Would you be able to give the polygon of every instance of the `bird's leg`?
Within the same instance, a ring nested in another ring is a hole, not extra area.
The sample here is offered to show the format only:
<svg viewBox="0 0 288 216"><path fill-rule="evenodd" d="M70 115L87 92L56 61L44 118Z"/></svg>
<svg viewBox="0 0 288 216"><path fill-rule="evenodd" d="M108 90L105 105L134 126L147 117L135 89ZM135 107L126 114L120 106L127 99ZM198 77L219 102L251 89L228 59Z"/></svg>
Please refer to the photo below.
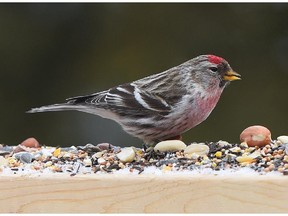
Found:
<svg viewBox="0 0 288 216"><path fill-rule="evenodd" d="M149 147L149 145L145 143L142 144L144 152L146 152Z"/></svg>
<svg viewBox="0 0 288 216"><path fill-rule="evenodd" d="M143 142L144 157L145 159L149 161L153 156L154 151L154 147L148 144L144 143Z"/></svg>
<svg viewBox="0 0 288 216"><path fill-rule="evenodd" d="M147 144L143 144L144 153L144 157L148 162L151 158L159 160L160 159L165 157L166 153L164 152L160 152L159 150L155 151L154 148L157 143L161 141L155 141L155 142ZM174 136L173 139L175 139Z"/></svg>
<svg viewBox="0 0 288 216"><path fill-rule="evenodd" d="M156 153L157 154L154 150L155 145L159 142L158 141L156 142L155 140L154 142L148 143L143 143L143 147L145 155L144 156L145 159L149 161L151 158L155 158Z"/></svg>
<svg viewBox="0 0 288 216"><path fill-rule="evenodd" d="M153 152L155 144L155 143L150 144L152 143L150 143L146 144L148 143L144 143L142 144L144 152L147 153L152 151Z"/></svg>

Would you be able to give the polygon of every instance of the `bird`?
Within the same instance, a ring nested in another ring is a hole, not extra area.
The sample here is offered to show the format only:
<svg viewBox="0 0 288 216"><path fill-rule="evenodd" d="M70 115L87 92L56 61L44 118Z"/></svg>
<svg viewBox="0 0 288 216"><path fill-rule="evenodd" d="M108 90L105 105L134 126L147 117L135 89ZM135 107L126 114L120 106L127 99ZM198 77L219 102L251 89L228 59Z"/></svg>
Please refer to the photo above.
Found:
<svg viewBox="0 0 288 216"><path fill-rule="evenodd" d="M116 121L129 134L142 140L146 144L152 145L164 140L179 139L183 133L205 121L215 107L225 87L232 81L241 79L241 75L235 72L224 58L211 54L206 55L200 55L181 64L159 73L148 76L138 80L116 86L104 91L94 93L87 95L68 98L65 103L49 105L30 109L27 113L34 113L52 111L66 111L73 110L92 114Z"/></svg>

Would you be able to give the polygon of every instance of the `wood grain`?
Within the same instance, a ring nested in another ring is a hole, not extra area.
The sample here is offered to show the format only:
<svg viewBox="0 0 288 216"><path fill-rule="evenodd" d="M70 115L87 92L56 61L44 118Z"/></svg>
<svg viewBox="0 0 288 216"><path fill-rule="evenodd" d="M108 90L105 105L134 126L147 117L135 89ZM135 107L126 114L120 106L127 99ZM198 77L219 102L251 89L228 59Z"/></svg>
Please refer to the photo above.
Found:
<svg viewBox="0 0 288 216"><path fill-rule="evenodd" d="M288 177L284 176L219 176L163 175L159 176L151 175L135 175L121 174L93 175L80 175L72 177L63 174L58 175L34 177L0 176L0 212L3 213L269 213L288 212L288 207L287 203L288 195Z"/></svg>

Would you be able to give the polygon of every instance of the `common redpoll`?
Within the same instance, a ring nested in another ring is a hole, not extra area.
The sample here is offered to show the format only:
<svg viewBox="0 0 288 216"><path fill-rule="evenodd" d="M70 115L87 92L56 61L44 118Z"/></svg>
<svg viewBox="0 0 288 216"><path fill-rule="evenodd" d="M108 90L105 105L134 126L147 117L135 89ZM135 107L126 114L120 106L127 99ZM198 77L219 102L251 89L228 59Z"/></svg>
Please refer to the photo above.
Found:
<svg viewBox="0 0 288 216"><path fill-rule="evenodd" d="M234 80L239 80L241 76L237 73L233 71L227 61L220 57L213 55L201 55L163 72L149 76L139 80L114 87L108 90L84 96L80 96L67 99L66 103L50 105L31 109L29 113L52 111L56 111L75 110L89 113L113 120L120 124L126 132L141 139L146 143L151 144L164 140L171 139L178 137L183 133L204 121L212 111L216 105L226 85Z"/></svg>

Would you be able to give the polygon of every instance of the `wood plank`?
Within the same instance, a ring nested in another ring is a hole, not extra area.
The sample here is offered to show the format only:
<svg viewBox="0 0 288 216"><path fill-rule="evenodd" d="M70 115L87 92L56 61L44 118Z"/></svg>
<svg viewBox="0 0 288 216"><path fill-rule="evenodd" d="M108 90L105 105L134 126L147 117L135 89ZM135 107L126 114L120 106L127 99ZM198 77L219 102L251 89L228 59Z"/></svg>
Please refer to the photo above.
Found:
<svg viewBox="0 0 288 216"><path fill-rule="evenodd" d="M288 212L288 207L287 203L288 195L288 178L285 176L246 176L178 175L131 175L127 174L79 175L71 177L66 174L54 175L55 174L35 177L5 176L0 176L0 191L1 195L0 204L0 212L3 213L269 213Z"/></svg>

